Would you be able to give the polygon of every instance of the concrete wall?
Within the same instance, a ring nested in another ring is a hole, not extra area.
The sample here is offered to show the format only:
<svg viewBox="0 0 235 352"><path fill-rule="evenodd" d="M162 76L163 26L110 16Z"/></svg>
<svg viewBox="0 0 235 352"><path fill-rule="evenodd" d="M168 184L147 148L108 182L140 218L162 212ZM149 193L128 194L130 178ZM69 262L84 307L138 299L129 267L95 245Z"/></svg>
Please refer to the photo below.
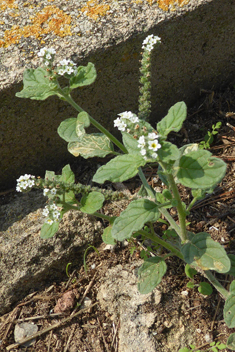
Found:
<svg viewBox="0 0 235 352"><path fill-rule="evenodd" d="M106 42L101 38L100 42L91 42L94 34L90 34L91 44L87 38L82 46L78 47L78 38L67 46L66 37L59 38L56 44L59 57L69 57L81 64L86 64L89 60L95 64L98 75L96 82L91 86L76 90L73 95L77 103L108 128L113 130L113 120L118 113L128 110L138 112L138 95L139 61L142 41L150 33L162 37L162 44L152 54L152 108L151 123L155 124L175 102L183 100L190 105L198 98L201 89L215 89L235 81L235 69L234 65L235 49L235 1L229 0L190 1L183 7L176 7L174 11L164 12L156 3L153 7L148 6L146 14L140 13L141 21L133 20L122 35L113 28L113 32L108 34ZM1 47L0 88L0 190L14 187L16 178L25 173L29 173L43 176L45 170L56 170L75 158L67 152L67 144L60 139L56 132L57 127L63 119L76 116L74 110L54 96L44 101L36 101L16 98L14 94L22 88L22 76L25 61L27 67L37 66L37 58L30 59L30 55L21 50L24 40L38 51L41 46L35 38L22 38L20 42L9 47ZM135 23L142 23L136 27Z"/></svg>

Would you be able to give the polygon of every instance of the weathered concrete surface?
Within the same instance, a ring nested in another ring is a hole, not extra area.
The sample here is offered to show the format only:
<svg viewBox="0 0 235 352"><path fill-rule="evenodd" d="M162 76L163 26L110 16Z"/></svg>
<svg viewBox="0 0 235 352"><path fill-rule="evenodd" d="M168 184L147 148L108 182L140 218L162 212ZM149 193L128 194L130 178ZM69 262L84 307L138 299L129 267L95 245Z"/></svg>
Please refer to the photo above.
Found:
<svg viewBox="0 0 235 352"><path fill-rule="evenodd" d="M39 237L40 230L45 220L41 208L32 212L28 213L30 204L35 208L43 205L44 198L40 192L29 198L27 194L19 197L4 207L6 213L9 217L6 222L8 225L15 222L9 227L1 226L5 231L0 232L0 315L10 310L11 305L19 301L32 290L37 290L48 282L49 278L53 277L55 280L64 276L66 265L70 262L76 264L82 259L85 244L99 242L101 231L101 223L93 217L77 211L71 211L65 214L56 235L52 238L44 240ZM14 212L14 208L19 208L24 217L19 221L14 222L14 215L10 216L10 211Z"/></svg>
<svg viewBox="0 0 235 352"><path fill-rule="evenodd" d="M73 95L79 105L112 130L113 120L117 114L126 110L138 112L138 86L141 43L146 36L152 33L162 38L162 45L155 50L152 57L153 82L152 87L152 122L156 121L165 114L170 106L178 101L183 100L190 105L198 96L201 88L214 89L235 80L234 67L235 45L235 2L231 0L177 0L141 1L115 1L109 0L102 2L103 12L97 10L98 2L94 0L88 7L86 1L66 1L54 0L53 6L60 9L71 21L70 25L64 24L67 33L53 31L45 33L48 23L42 21L38 29L29 27L40 34L37 39L35 32L26 38L27 33L22 29L15 42L7 47L14 35L4 38L4 28L10 29L17 19L23 21L20 25L24 29L28 23L35 21L36 11L42 14L46 5L51 5L49 1L37 2L39 7L25 3L25 16L4 16L0 26L0 47L1 60L0 73L0 163L1 168L0 189L14 188L15 180L20 174L29 173L43 175L46 169L54 170L75 159L67 152L66 143L58 137L56 130L61 120L77 115L67 104L53 97L42 102L16 98L14 94L22 88L22 75L25 67L37 67L38 59L35 53L43 46L55 47L58 53L58 61L62 58L71 58L78 63L85 64L90 61L95 64L98 74L97 80L93 85L77 90ZM170 11L169 3L175 3L175 11ZM8 10L2 7L3 14ZM13 8L8 11L19 11ZM65 35L70 31L71 35Z"/></svg>

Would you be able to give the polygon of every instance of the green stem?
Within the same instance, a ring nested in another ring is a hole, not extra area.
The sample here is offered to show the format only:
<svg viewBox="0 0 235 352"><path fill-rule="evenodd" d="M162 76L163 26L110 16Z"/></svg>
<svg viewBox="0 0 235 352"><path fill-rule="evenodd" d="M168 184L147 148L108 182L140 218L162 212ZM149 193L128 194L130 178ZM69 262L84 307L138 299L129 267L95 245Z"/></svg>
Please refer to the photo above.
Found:
<svg viewBox="0 0 235 352"><path fill-rule="evenodd" d="M196 268L201 274L207 278L216 289L217 291L221 293L221 294L225 300L229 297L230 294L229 291L226 290L214 276L211 271L207 270L208 271L199 271L198 268Z"/></svg>
<svg viewBox="0 0 235 352"><path fill-rule="evenodd" d="M121 142L117 139L105 128L102 125L89 115L90 122L100 131L104 134L121 150L125 153L128 153L127 149L125 148ZM83 112L84 110L74 101L70 95L66 95L61 89L60 93L66 101L70 104L79 112Z"/></svg>
<svg viewBox="0 0 235 352"><path fill-rule="evenodd" d="M115 218L113 217L111 217L107 215L97 212L95 212L92 214L91 215L101 218L110 222Z"/></svg>
<svg viewBox="0 0 235 352"><path fill-rule="evenodd" d="M144 230L139 230L137 233L142 235L147 238L151 240L155 243L160 244L160 245L168 250L181 259L184 260L183 256L180 251L178 251L175 247L158 237L156 233L152 234Z"/></svg>

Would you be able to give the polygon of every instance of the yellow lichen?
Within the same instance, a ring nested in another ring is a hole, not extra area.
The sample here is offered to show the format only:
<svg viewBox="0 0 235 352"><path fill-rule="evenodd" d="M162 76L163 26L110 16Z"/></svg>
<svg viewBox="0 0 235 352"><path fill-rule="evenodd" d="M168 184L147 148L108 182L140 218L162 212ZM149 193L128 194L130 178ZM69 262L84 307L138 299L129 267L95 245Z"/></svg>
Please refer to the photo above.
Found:
<svg viewBox="0 0 235 352"><path fill-rule="evenodd" d="M189 3L190 0L158 0L157 2L159 7L163 10L166 11L168 11L169 7L171 10L175 10L175 6L179 6L181 7ZM149 2L153 0L148 0Z"/></svg>
<svg viewBox="0 0 235 352"><path fill-rule="evenodd" d="M11 30L6 30L4 34L4 40L0 40L0 47L3 46L7 47L12 44L19 42L21 36L26 37L34 36L36 38L40 39L42 35L44 35L52 32L53 33L61 37L67 36L72 34L70 29L71 17L58 8L53 6L46 6L44 9L31 19L32 24L25 26L22 28L17 25L12 26Z"/></svg>
<svg viewBox="0 0 235 352"><path fill-rule="evenodd" d="M18 5L13 3L16 1L14 0L1 0L0 3L0 9L4 11L5 9L10 8L18 8Z"/></svg>
<svg viewBox="0 0 235 352"><path fill-rule="evenodd" d="M91 18L95 20L97 20L99 16L103 16L107 13L106 12L110 10L110 6L105 4L99 4L97 0L91 0L87 2L86 6L85 6L82 8L81 9L82 12L86 12L86 15Z"/></svg>

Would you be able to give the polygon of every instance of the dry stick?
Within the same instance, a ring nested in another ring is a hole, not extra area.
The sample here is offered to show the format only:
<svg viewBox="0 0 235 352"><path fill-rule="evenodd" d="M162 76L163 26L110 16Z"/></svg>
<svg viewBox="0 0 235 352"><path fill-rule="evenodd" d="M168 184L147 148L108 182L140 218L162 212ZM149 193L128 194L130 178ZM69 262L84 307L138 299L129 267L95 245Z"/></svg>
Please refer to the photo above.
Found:
<svg viewBox="0 0 235 352"><path fill-rule="evenodd" d="M98 325L99 323L102 338L107 352L110 352L109 346L108 346L104 336L103 331L99 318L97 316Z"/></svg>
<svg viewBox="0 0 235 352"><path fill-rule="evenodd" d="M51 313L53 314L43 315L35 316L19 319L17 319L12 322L17 323L28 321L36 320L41 319L45 319L59 317L65 315L62 313Z"/></svg>
<svg viewBox="0 0 235 352"><path fill-rule="evenodd" d="M53 331L50 332L50 333L48 346L47 351L48 352L50 351L50 347L52 335Z"/></svg>
<svg viewBox="0 0 235 352"><path fill-rule="evenodd" d="M65 352L67 351L71 340L75 330L76 326L75 324L71 332L66 345L64 351Z"/></svg>
<svg viewBox="0 0 235 352"><path fill-rule="evenodd" d="M113 328L114 334L112 342L111 347L112 348L114 344L118 330L118 329L120 322L120 320L117 325L117 329L115 326L114 321L113 324ZM115 349L116 351L116 348Z"/></svg>
<svg viewBox="0 0 235 352"><path fill-rule="evenodd" d="M6 347L6 350L9 351L20 346L21 345L33 339L42 335L43 334L59 327L63 324L69 321L75 317L81 314L86 312L93 307L99 303L97 302L86 308L82 309L77 312L76 313L65 318L59 322L35 334L25 338L18 342L18 343L10 345L11 346Z"/></svg>

